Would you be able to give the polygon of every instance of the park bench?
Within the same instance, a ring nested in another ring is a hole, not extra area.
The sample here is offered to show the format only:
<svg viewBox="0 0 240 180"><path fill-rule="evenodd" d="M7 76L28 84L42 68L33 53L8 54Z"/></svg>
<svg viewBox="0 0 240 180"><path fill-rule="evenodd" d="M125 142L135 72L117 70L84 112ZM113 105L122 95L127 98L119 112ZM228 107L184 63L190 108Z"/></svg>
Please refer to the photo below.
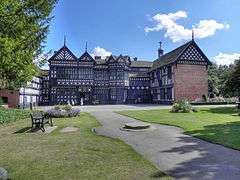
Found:
<svg viewBox="0 0 240 180"><path fill-rule="evenodd" d="M46 124L50 124L48 125L53 126L52 119L52 118L45 115L44 112L34 112L30 114L32 122L32 129L33 129L35 125L35 128L40 128L44 133L45 131L44 125Z"/></svg>

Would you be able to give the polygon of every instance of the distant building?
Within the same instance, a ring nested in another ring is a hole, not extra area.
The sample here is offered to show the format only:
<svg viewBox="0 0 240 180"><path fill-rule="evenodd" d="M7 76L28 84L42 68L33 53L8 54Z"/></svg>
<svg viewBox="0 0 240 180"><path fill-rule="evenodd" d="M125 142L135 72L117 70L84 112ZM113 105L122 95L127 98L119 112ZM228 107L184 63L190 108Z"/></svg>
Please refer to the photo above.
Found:
<svg viewBox="0 0 240 180"><path fill-rule="evenodd" d="M22 108L26 108L30 106L31 103L34 106L38 106L41 101L41 86L42 82L41 78L37 77L33 77L31 81L32 82L28 82L26 87L21 87L19 90L19 107Z"/></svg>
<svg viewBox="0 0 240 180"><path fill-rule="evenodd" d="M96 56L92 57L87 51L83 53L81 57L77 58L68 48L65 44L61 49L56 52L49 60L49 75L42 77L42 86L41 101L43 105L69 104L80 105L82 101L85 104L121 104L128 103L132 104L139 103L170 103L175 100L185 99L194 100L208 94L208 81L207 68L211 63L198 46L193 40L168 53L164 54L161 46L158 51L159 57L154 62L138 60L136 57L132 59L128 56L111 56L104 58Z"/></svg>
<svg viewBox="0 0 240 180"><path fill-rule="evenodd" d="M39 105L41 101L40 96L41 98L41 87L42 81L41 83L41 78L36 77L32 77L34 78L29 82L27 83L26 87L22 87L18 89L20 90L11 90L1 89L0 92L0 97L3 99L4 103L8 105L9 107L14 108L18 107L21 108L29 108L31 103L34 106Z"/></svg>

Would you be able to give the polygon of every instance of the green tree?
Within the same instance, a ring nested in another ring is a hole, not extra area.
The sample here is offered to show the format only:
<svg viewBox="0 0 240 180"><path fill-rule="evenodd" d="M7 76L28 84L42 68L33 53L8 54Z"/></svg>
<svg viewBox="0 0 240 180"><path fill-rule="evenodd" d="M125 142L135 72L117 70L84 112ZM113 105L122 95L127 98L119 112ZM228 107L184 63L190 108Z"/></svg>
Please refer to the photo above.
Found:
<svg viewBox="0 0 240 180"><path fill-rule="evenodd" d="M230 88L234 94L239 97L239 101L240 99L240 59L238 60L236 60L235 65L231 74L231 75L227 81L226 86L229 90Z"/></svg>
<svg viewBox="0 0 240 180"><path fill-rule="evenodd" d="M213 95L219 95L219 83L220 85L219 80L220 82L219 77L218 68L217 64L213 63L212 66L209 67L208 72L208 79L209 93Z"/></svg>
<svg viewBox="0 0 240 180"><path fill-rule="evenodd" d="M18 88L19 86L24 84L37 74L37 67L33 61L35 59L42 53L44 41L46 38L48 31L50 22L52 18L51 16L51 12L55 5L57 0L2 0L0 4L0 88Z"/></svg>

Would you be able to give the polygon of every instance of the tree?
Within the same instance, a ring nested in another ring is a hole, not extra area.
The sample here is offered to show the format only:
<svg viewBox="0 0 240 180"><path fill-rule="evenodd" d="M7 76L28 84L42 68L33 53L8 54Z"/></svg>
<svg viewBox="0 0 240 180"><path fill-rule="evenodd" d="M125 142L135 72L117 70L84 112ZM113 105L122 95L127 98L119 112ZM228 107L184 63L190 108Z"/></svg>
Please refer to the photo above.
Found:
<svg viewBox="0 0 240 180"><path fill-rule="evenodd" d="M217 64L213 63L212 66L209 67L208 72L208 81L209 91L210 95L219 95L219 80L220 82L218 74L218 68Z"/></svg>
<svg viewBox="0 0 240 180"><path fill-rule="evenodd" d="M52 10L56 4L57 0L3 0L0 4L0 88L10 88L15 89L29 81L33 76L37 74L37 67L34 63L33 60L37 58L41 54L43 50L43 45L49 28L49 24L52 18L50 15Z"/></svg>
<svg viewBox="0 0 240 180"><path fill-rule="evenodd" d="M228 85L226 86L227 88L232 90L233 91L235 95L239 97L239 102L240 100L240 59L238 60L236 60L235 65L230 77L229 78L226 84Z"/></svg>

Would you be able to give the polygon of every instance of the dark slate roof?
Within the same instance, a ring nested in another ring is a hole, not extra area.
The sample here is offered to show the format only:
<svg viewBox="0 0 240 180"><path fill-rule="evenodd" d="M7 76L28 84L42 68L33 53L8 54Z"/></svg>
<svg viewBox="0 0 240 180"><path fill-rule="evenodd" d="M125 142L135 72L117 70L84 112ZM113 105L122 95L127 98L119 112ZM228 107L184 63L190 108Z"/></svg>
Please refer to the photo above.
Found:
<svg viewBox="0 0 240 180"><path fill-rule="evenodd" d="M151 68L153 63L154 62L146 61L142 61L140 60L134 61L132 59L130 67L139 67L137 68L144 67ZM123 59L127 60L125 61L129 60L129 56L123 56L119 55L121 56L111 56L105 59L95 59L96 65L99 65L106 64L109 59L112 58L117 61L120 57Z"/></svg>
<svg viewBox="0 0 240 180"><path fill-rule="evenodd" d="M140 67L138 68L143 67L151 68L153 64L153 62L148 61L144 61L139 60L135 61L131 61L131 65L129 66L134 67Z"/></svg>
<svg viewBox="0 0 240 180"><path fill-rule="evenodd" d="M131 78L138 78L145 77L149 77L148 73L144 72L138 72L136 73L130 73L129 76Z"/></svg>
<svg viewBox="0 0 240 180"><path fill-rule="evenodd" d="M86 52L83 53L79 58L80 61L84 60L85 56L88 60L89 61L94 61L94 60L90 54L86 51Z"/></svg>
<svg viewBox="0 0 240 180"><path fill-rule="evenodd" d="M177 59L189 45L193 43L193 41L191 41L177 48L172 51L171 51L168 53L164 54L161 58L154 61L151 70L153 70L157 68L165 65L170 64L176 61Z"/></svg>
<svg viewBox="0 0 240 180"><path fill-rule="evenodd" d="M106 64L106 59L95 59L96 66L97 65Z"/></svg>

